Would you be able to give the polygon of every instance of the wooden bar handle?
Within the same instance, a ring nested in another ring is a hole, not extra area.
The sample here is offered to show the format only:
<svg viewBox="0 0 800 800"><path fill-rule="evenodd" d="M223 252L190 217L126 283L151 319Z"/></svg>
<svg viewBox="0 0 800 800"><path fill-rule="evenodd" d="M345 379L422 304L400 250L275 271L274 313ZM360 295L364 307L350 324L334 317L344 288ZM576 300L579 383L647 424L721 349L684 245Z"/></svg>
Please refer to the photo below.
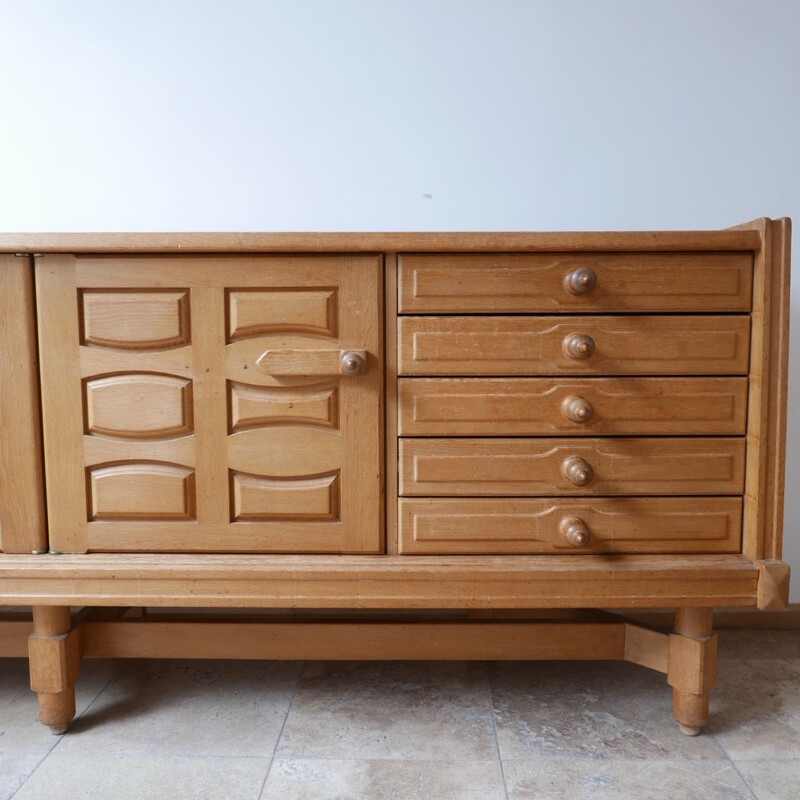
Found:
<svg viewBox="0 0 800 800"><path fill-rule="evenodd" d="M256 362L257 369L265 374L278 377L303 376L364 375L367 371L367 350L308 349L288 350L266 350Z"/></svg>

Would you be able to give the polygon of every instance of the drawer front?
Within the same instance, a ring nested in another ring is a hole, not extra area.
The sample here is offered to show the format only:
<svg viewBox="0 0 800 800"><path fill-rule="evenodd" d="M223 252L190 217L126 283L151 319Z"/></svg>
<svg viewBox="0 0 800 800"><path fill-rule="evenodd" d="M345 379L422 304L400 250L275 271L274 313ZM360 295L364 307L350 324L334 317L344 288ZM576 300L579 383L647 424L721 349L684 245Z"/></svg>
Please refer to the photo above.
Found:
<svg viewBox="0 0 800 800"><path fill-rule="evenodd" d="M677 498L519 499L462 498L458 499L404 499L400 501L400 552L407 554L520 554L571 553L579 554L626 553L738 553L741 537L742 499L737 497L684 499ZM589 538L585 544L574 544L576 532L582 532Z"/></svg>
<svg viewBox="0 0 800 800"><path fill-rule="evenodd" d="M656 438L554 439L487 438L417 439L400 439L400 494L407 496L470 496L627 495L731 495L743 492L745 452L745 439L723 438Z"/></svg>
<svg viewBox="0 0 800 800"><path fill-rule="evenodd" d="M718 435L743 434L745 430L747 391L747 379L743 377L720 378L529 378L525 379L495 378L404 378L399 380L399 434L408 436L539 435Z"/></svg>
<svg viewBox="0 0 800 800"><path fill-rule="evenodd" d="M750 319L745 316L691 316L529 317L493 316L489 317L400 317L399 322L398 349L399 373L407 375L539 375L564 373L605 375L636 374L666 375L697 374L717 375L746 374L748 369Z"/></svg>
<svg viewBox="0 0 800 800"><path fill-rule="evenodd" d="M399 313L422 313L596 311L749 311L752 291L752 253L674 253L518 254L412 254L401 256L399 262Z"/></svg>

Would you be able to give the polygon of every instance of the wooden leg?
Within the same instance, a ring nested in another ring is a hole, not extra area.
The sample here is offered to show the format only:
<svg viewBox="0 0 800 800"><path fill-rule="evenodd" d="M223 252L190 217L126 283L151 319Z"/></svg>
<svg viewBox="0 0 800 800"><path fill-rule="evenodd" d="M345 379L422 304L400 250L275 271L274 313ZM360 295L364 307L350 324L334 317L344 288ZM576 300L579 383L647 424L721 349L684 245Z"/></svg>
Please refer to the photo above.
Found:
<svg viewBox="0 0 800 800"><path fill-rule="evenodd" d="M34 606L33 611L33 633L29 639L29 653L32 690L38 693L39 713L40 719L55 734L65 733L75 713L75 697L74 686L79 674L80 664L80 651L78 631L72 629L70 608L55 606Z"/></svg>
<svg viewBox="0 0 800 800"><path fill-rule="evenodd" d="M682 733L693 736L698 735L708 720L710 692L716 682L717 658L717 636L712 633L713 608L681 608L676 611L675 632L669 635L667 682L673 687L673 715L678 722Z"/></svg>

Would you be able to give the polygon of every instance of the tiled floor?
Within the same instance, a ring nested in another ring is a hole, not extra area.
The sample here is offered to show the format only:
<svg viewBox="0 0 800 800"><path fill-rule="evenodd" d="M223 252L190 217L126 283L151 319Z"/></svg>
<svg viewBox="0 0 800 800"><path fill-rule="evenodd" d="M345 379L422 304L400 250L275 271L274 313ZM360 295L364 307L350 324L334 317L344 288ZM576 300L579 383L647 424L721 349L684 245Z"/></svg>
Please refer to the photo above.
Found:
<svg viewBox="0 0 800 800"><path fill-rule="evenodd" d="M0 800L71 800L81 798L228 800L360 799L551 800L661 799L672 800L797 800L800 796L800 632L721 632L720 679L712 698L712 724L701 738L682 737L670 716L671 695L663 676L632 665L615 663L517 663L409 662L326 663L171 661L85 662L78 693L78 718L67 735L54 737L36 719L36 700L27 687L27 663L17 659L0 660Z"/></svg>

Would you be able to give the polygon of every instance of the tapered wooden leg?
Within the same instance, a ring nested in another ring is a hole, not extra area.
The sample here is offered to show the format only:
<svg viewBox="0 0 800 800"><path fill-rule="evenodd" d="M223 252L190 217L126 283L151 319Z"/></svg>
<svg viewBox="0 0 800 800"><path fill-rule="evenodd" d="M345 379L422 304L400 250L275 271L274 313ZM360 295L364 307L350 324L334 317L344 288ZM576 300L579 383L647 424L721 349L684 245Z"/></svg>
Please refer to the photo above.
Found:
<svg viewBox="0 0 800 800"><path fill-rule="evenodd" d="M668 682L673 688L673 714L680 726L681 732L687 735L698 735L708 720L710 692L716 682L717 660L717 636L712 632L713 618L713 608L681 608L676 611L675 632L670 634L668 653Z"/></svg>
<svg viewBox="0 0 800 800"><path fill-rule="evenodd" d="M34 606L33 611L33 633L29 639L29 653L32 690L38 693L39 713L40 719L55 734L64 733L75 714L75 685L80 671L80 648L78 632L72 629L70 607Z"/></svg>

